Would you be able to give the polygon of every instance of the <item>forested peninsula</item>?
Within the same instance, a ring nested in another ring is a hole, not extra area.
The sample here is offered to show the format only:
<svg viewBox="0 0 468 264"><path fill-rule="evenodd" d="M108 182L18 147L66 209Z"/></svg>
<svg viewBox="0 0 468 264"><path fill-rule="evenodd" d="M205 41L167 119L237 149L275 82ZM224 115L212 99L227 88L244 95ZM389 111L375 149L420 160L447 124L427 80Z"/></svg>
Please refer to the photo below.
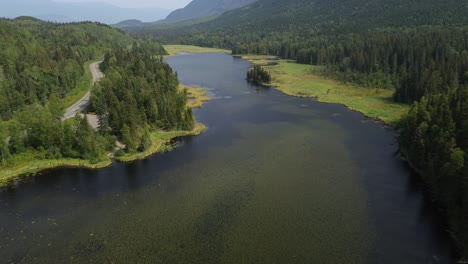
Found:
<svg viewBox="0 0 468 264"><path fill-rule="evenodd" d="M113 152L122 160L128 161L144 157L165 149L165 144L175 137L202 133L205 127L195 122L191 109L187 106L188 92L180 88L176 75L168 65L161 60L166 52L162 46L153 42L134 39L121 31L102 24L88 22L63 24L48 23L29 17L21 17L13 20L0 19L0 32L3 37L0 47L0 183L4 184L20 175L39 172L44 169L59 167L77 167L98 168L110 165ZM64 111L91 89L91 102L85 112L97 115L99 125L97 131L91 127L85 115L77 114L73 119L63 120ZM100 67L106 76L92 88L92 78L89 72L89 61L103 60Z"/></svg>

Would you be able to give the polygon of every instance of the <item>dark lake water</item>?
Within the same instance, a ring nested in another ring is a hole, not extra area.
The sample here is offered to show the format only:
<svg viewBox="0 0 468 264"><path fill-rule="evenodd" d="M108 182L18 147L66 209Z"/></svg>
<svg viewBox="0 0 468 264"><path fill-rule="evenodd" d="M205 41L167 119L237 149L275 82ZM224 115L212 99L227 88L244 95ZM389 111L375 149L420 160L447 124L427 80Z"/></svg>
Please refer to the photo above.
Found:
<svg viewBox="0 0 468 264"><path fill-rule="evenodd" d="M206 87L214 99L195 112L197 119L210 129L200 136L182 139L175 150L130 164L115 163L111 168L95 171L80 169L60 169L25 179L13 188L0 190L0 263L370 263L407 264L424 263L453 263L452 254L447 237L435 216L434 211L424 200L420 186L411 180L411 173L396 153L397 147L392 131L342 106L318 103L308 99L289 97L273 89L254 87L244 81L249 63L224 54L188 54L166 59L168 63L176 70L182 83Z"/></svg>

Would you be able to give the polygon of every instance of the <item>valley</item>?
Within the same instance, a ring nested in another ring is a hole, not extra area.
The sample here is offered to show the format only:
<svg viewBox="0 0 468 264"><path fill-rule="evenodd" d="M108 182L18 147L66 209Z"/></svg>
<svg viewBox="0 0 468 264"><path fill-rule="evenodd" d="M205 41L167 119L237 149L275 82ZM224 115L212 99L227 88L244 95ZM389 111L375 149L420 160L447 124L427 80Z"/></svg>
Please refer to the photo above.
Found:
<svg viewBox="0 0 468 264"><path fill-rule="evenodd" d="M193 0L169 1L155 0L115 0L69 3L46 0L0 4L0 22L0 217L0 255L5 263L270 263L443 264L468 262L468 42L468 5L462 1L346 0ZM54 22L43 21L44 16L62 21ZM106 14L96 15L95 10L107 10Z"/></svg>
<svg viewBox="0 0 468 264"><path fill-rule="evenodd" d="M428 207L417 184L408 181L411 172L394 153L397 147L392 130L384 129L380 123L367 122L365 117L342 106L317 102L308 98L290 97L275 89L252 86L244 80L246 71L252 64L223 53L198 53L168 57L166 61L177 72L182 84L203 86L213 99L194 111L197 119L210 129L199 136L178 139L173 151L148 157L144 160L128 163L115 162L110 167L100 170L74 169L55 169L30 178L25 178L13 189L3 189L0 196L2 227L2 253L5 259L41 263L70 260L77 263L85 261L101 262L107 260L155 262L235 263L258 259L303 262L392 263L422 263L435 257L443 263L450 263L454 258L445 233L437 227L437 218L432 208ZM420 220L420 210L425 210L425 220ZM47 210L35 213L36 208L47 208ZM30 199L38 195L41 199Z"/></svg>

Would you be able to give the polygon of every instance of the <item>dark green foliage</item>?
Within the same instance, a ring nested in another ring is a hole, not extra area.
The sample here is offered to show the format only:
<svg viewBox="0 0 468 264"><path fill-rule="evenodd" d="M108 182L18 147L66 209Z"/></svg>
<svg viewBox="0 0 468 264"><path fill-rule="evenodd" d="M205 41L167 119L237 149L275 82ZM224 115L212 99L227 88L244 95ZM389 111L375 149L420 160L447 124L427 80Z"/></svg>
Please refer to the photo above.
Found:
<svg viewBox="0 0 468 264"><path fill-rule="evenodd" d="M131 49L122 48L106 53L102 68L105 72L106 78L96 85L93 91L91 99L91 105L99 116L100 130L105 133L109 133L118 137L126 146L127 152L143 151L149 147L151 143L149 131L157 129L172 130L193 130L194 122L191 110L186 108L187 96L184 92L179 92L177 77L169 66L160 59L154 58L154 54L158 54L161 46L150 42L135 42Z"/></svg>
<svg viewBox="0 0 468 264"><path fill-rule="evenodd" d="M247 81L256 85L263 85L270 84L272 79L270 73L262 67L260 66L255 66L247 71Z"/></svg>
<svg viewBox="0 0 468 264"><path fill-rule="evenodd" d="M115 153L115 157L121 157L125 155L125 151L121 149L117 150Z"/></svg>
<svg viewBox="0 0 468 264"><path fill-rule="evenodd" d="M465 2L457 0L440 1L436 0L415 1L399 0L299 0L260 0L251 5L227 12L212 21L191 26L184 29L175 30L159 30L152 32L150 27L146 28L146 33L154 33L158 36L162 36L164 40L182 42L188 41L202 45L227 45L232 46L239 43L244 44L256 43L262 40L268 40L277 41L281 39L293 41L312 38L318 36L365 32L383 28L392 28L413 27L430 25L435 26L463 26L468 24L467 7ZM129 30L142 30L137 28L129 28Z"/></svg>
<svg viewBox="0 0 468 264"><path fill-rule="evenodd" d="M104 25L91 23L53 24L27 18L15 20L0 19L0 31L2 38L0 45L0 117L10 121L6 122L0 121L0 165L5 166L15 165L16 163L36 159L50 159L75 158L87 160L93 163L102 160L107 151L112 150L115 142L115 137L105 133L96 133L89 125L85 117L77 116L72 120L62 121L65 107L58 99L63 98L74 89L77 82L83 75L85 62L98 57L106 51L118 47L125 47L131 44L132 38L117 30ZM157 44L148 44L146 49L155 54L162 54L162 47Z"/></svg>
<svg viewBox="0 0 468 264"><path fill-rule="evenodd" d="M8 144L9 142L9 137L7 131L5 131L5 128L0 127L0 164L2 165L6 164L6 163L10 157L11 156Z"/></svg>
<svg viewBox="0 0 468 264"><path fill-rule="evenodd" d="M25 19L9 20L0 18L0 33L2 37L0 43L0 119L6 120L12 118L13 112L27 105L37 104L45 105L50 97L55 96L59 98L63 98L76 87L77 82L84 73L83 65L86 61L97 58L104 50L116 45L126 45L131 38L115 29L103 25L90 23L56 24L42 22L38 20Z"/></svg>
<svg viewBox="0 0 468 264"><path fill-rule="evenodd" d="M98 162L108 147L109 142L105 137L98 134L90 127L86 119L78 115L72 120L66 122L62 122L62 112L55 111L52 106L43 106L35 104L24 108L11 123L9 133L10 137L7 141L8 150L7 155L19 155L34 152L37 157L50 159L71 158L78 158L88 160L92 162ZM2 145L0 145L0 151L2 151Z"/></svg>
<svg viewBox="0 0 468 264"><path fill-rule="evenodd" d="M415 103L409 113L401 122L401 134L399 138L402 150L405 155L412 164L421 174L430 191L431 196L447 216L449 225L457 236L459 244L464 247L462 251L467 252L468 238L468 230L465 225L468 221L468 132L468 86L464 85L443 94L432 94Z"/></svg>
<svg viewBox="0 0 468 264"><path fill-rule="evenodd" d="M187 95L178 92L178 81L169 66L156 57L166 53L163 47L155 42L135 42L131 49L126 48L132 41L128 35L107 26L91 23L53 24L25 18L16 20L0 20L0 32L3 38L0 44L0 116L9 120L7 129L5 121L0 128L0 164L7 166L16 160L76 158L97 162L104 158L107 150L112 152L116 137L124 141L128 151L143 151L151 146L149 129L192 129L194 122L191 111L186 109ZM62 120L64 106L59 104L59 98L63 98L75 88L77 82L84 74L83 66L86 61L96 58L106 53L102 66L107 78L97 84L92 95L92 106L99 116L99 134L89 126L87 119L79 116L67 121Z"/></svg>

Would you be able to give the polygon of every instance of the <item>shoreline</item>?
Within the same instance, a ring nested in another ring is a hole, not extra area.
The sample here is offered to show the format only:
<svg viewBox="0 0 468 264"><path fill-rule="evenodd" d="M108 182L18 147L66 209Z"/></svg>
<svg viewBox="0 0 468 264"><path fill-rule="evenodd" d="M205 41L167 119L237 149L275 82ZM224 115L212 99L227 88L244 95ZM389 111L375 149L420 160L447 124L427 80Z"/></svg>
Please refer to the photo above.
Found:
<svg viewBox="0 0 468 264"><path fill-rule="evenodd" d="M108 157L100 162L93 164L89 161L80 159L58 159L36 160L30 162L26 165L18 168L6 169L1 173L6 173L0 179L0 187L8 186L13 183L17 180L21 181L24 178L37 175L48 170L64 168L98 169L106 168L112 165L112 160Z"/></svg>
<svg viewBox="0 0 468 264"><path fill-rule="evenodd" d="M317 92L311 92L312 88L308 91L312 93L303 94L292 89L285 88L281 83L275 82L275 72L274 67L278 66L282 63L288 63L297 64L297 63L276 58L277 63L273 65L271 56L257 55L234 55L234 57L243 59L255 65L259 65L271 70L273 79L273 83L271 86L288 96L291 96L303 98L310 98L315 101L327 104L335 104L342 105L350 111L357 112L361 114L367 119L375 122L379 122L383 127L391 129L396 133L398 133L395 128L401 117L409 111L410 106L386 101L388 105L394 105L402 109L398 112L403 112L399 115L390 116L387 118L383 118L380 116L374 114L370 114L359 107L355 108L345 102L341 102L331 99L322 100L320 94ZM459 237L451 228L446 216L447 212L440 208L437 203L431 197L427 182L423 178L424 173L414 165L411 161L406 158L406 151L400 148L398 143L399 155L399 159L407 165L412 174L410 177L415 177L418 182L422 184L422 190L424 197L430 200L430 203L433 207L438 218L439 223L445 228L455 254L458 258L462 259L455 263L468 263L468 262L463 255L463 245L458 238ZM340 83L337 81L331 80L310 72L309 75L314 75L322 80L322 82L328 82L338 86L347 86L351 89L364 89L371 90L373 89L355 87ZM389 97L390 101L393 98Z"/></svg>
<svg viewBox="0 0 468 264"><path fill-rule="evenodd" d="M301 75L296 72L296 75L281 71L292 65L301 69L312 68L310 65L302 65L278 59L274 56L252 55L232 55L230 51L226 50L179 45L164 46L170 55L166 56L175 56L182 53L203 53L220 52L228 54L236 58L243 59L253 64L263 66L270 70L274 81L266 86L274 87L288 96L292 96L312 99L322 103L342 104L350 110L361 113L370 120L381 122L386 125L394 125L395 120L385 119L378 115L366 113L363 109L358 109L345 102L339 102L332 100L323 100L316 89L311 89L310 85L318 84L314 82L309 83L307 79L300 79ZM111 166L114 160L120 162L131 162L144 159L152 155L169 150L168 143L175 138L187 136L194 136L199 135L208 129L203 124L196 122L194 129L191 131L156 131L151 133L152 145L148 150L140 153L132 153L119 157L107 158L100 162L93 164L86 160L76 159L44 160L35 160L31 161L26 164L2 170L0 178L0 186L4 186L19 178L30 175L34 175L47 170L59 168L72 168L101 169ZM207 95L206 91L199 87L191 87L180 84L180 90L186 89L189 97L188 107L194 108L198 108L211 99ZM355 90L364 88L354 88L350 86L346 86L330 80L320 78L319 84L326 84L338 87L342 90L347 89L351 89ZM289 89L292 85L293 88L297 83L292 82L289 88L286 77L296 78L299 77L300 84L309 86L305 90ZM304 72L314 78L318 77L307 72Z"/></svg>
<svg viewBox="0 0 468 264"><path fill-rule="evenodd" d="M394 127L404 114L409 111L409 106L403 104L392 102L393 90L362 88L345 84L329 79L323 77L313 73L317 66L299 64L286 60L281 60L274 56L264 55L233 55L233 57L243 59L255 65L259 65L270 71L273 79L272 83L267 85L276 89L289 96L304 98L309 98L321 103L342 105L351 111L361 113L365 118L376 122L380 122L387 126Z"/></svg>
<svg viewBox="0 0 468 264"><path fill-rule="evenodd" d="M143 152L131 153L118 157L114 157L114 161L115 160L119 162L130 163L136 161L145 159L155 154L165 152L171 150L169 143L173 140L180 137L196 136L202 133L207 130L206 126L202 124L197 122L194 127L193 131L167 131L169 132L162 131L158 131L151 133L151 137L152 143L151 147Z"/></svg>
<svg viewBox="0 0 468 264"><path fill-rule="evenodd" d="M207 130L206 126L197 122L193 130L191 131L158 131L151 133L152 145L149 149L143 152L129 154L119 157L115 157L111 158L107 156L106 158L99 162L94 164L87 160L77 159L56 159L36 160L26 163L28 164L17 168L7 169L3 170L0 180L0 187L7 186L28 177L37 175L49 170L64 168L71 168L97 170L106 168L111 166L115 161L127 163L145 159L155 154L165 152L172 148L168 145L175 138L199 135Z"/></svg>
<svg viewBox="0 0 468 264"><path fill-rule="evenodd" d="M33 160L23 164L0 170L0 187L8 186L13 184L17 181L21 181L21 179L36 175L49 170L64 168L75 168L96 170L110 167L114 161L129 163L147 158L152 155L170 150L169 143L174 139L179 137L196 136L207 130L206 126L195 121L195 125L193 131L156 131L151 133L152 144L150 148L144 152L127 154L123 156L110 158L108 155L99 162L94 164L87 160L66 158L60 159ZM204 103L212 99L206 95L206 91L199 87L193 87L180 85L181 90L186 89L190 100L186 103L189 108L200 108Z"/></svg>
<svg viewBox="0 0 468 264"><path fill-rule="evenodd" d="M188 45L164 45L164 47L168 54L163 57L166 58L179 55L180 55L184 53L224 53L232 56L232 52L230 50L213 48L208 48L196 46Z"/></svg>

